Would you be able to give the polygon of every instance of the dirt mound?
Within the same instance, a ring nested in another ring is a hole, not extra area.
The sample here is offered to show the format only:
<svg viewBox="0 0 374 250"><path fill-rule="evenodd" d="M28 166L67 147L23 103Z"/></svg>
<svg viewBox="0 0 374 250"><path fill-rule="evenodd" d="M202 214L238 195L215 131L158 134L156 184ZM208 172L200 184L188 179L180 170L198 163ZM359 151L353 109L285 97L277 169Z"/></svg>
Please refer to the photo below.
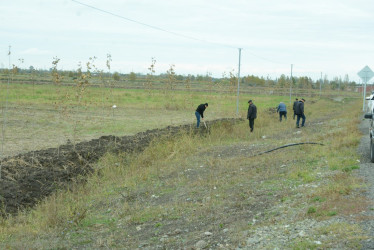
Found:
<svg viewBox="0 0 374 250"><path fill-rule="evenodd" d="M118 137L114 136L103 136L98 139L80 143L75 145L69 144L54 148L44 150L34 151L28 153L6 158L0 161L1 167L0 194L0 215L15 214L20 210L34 206L38 202L45 197L49 195L57 189L66 187L79 176L85 176L93 172L93 164L107 152L139 152L144 150L154 138L174 136L182 130L192 131L190 133L207 133L205 128L195 129L193 125L185 125L151 130L131 136ZM240 120L238 119L221 119L207 122L208 128L213 127L218 124L232 124Z"/></svg>
<svg viewBox="0 0 374 250"><path fill-rule="evenodd" d="M273 107L275 108L268 108L265 112L269 114L273 114L277 113L277 107Z"/></svg>

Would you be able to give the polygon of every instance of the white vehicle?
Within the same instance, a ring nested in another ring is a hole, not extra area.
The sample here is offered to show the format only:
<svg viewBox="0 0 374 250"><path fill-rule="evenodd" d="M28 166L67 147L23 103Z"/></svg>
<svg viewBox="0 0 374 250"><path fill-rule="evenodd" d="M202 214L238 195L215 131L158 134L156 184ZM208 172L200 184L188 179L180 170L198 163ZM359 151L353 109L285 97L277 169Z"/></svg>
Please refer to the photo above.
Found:
<svg viewBox="0 0 374 250"><path fill-rule="evenodd" d="M372 111L370 113L366 113L364 117L367 119L370 119L370 126L369 130L370 142L370 159L374 164L374 116L373 109L369 109ZM371 102L373 102L372 100Z"/></svg>
<svg viewBox="0 0 374 250"><path fill-rule="evenodd" d="M368 100L367 106L368 110L368 112L373 113L374 113L373 111L374 107L374 93L373 93L368 97L366 97L366 100Z"/></svg>

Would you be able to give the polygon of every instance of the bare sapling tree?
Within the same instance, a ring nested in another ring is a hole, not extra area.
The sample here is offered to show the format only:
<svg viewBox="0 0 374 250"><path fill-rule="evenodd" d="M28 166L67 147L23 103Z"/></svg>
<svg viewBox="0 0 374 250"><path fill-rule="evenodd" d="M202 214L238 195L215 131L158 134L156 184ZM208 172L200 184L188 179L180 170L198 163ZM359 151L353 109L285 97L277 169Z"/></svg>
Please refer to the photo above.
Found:
<svg viewBox="0 0 374 250"><path fill-rule="evenodd" d="M84 72L83 73L81 63L79 63L78 74L78 78L76 79L76 83L74 87L75 107L74 118L73 136L74 146L75 146L77 139L77 135L78 129L80 125L81 120L80 119L82 110L79 108L83 107L86 108L87 106L87 101L83 99L85 95L90 84L90 80L92 76L91 73L91 66L94 59L95 58L89 58L89 60L86 64L86 71Z"/></svg>
<svg viewBox="0 0 374 250"><path fill-rule="evenodd" d="M21 70L21 66L24 62L24 59L22 58L20 58L16 61L18 61L18 65L14 65L13 63L12 72L13 70L12 75L12 79L13 77L12 81L15 79L13 78L17 76L15 75L21 74L20 68ZM20 100L20 96L18 95L17 95L17 101L19 104Z"/></svg>
<svg viewBox="0 0 374 250"><path fill-rule="evenodd" d="M222 92L223 87L222 82L221 80L216 80L218 81L215 81L214 85L214 89L219 92ZM223 72L222 78L224 78L224 74Z"/></svg>
<svg viewBox="0 0 374 250"><path fill-rule="evenodd" d="M109 77L108 76L106 83L107 81L107 86L109 87L110 91L110 96L112 112L112 117L114 117L114 109L116 108L116 104L115 104L113 88L114 88L114 82L110 76L111 74L111 65L112 59L111 54L107 54L107 58L106 63L107 68Z"/></svg>
<svg viewBox="0 0 374 250"><path fill-rule="evenodd" d="M152 57L151 62L151 64L148 68L148 72L146 78L145 88L150 96L151 92L152 94L154 78L155 70L155 66L156 62L155 58Z"/></svg>
<svg viewBox="0 0 374 250"><path fill-rule="evenodd" d="M170 65L170 67L167 71L167 76L166 83L164 87L164 92L165 98L169 100L170 101L165 104L165 108L168 109L168 110L177 108L176 103L172 104L174 101L174 96L172 93L174 90L176 83L176 77L174 69L174 65Z"/></svg>
<svg viewBox="0 0 374 250"><path fill-rule="evenodd" d="M62 118L63 115L67 115L68 114L67 110L66 99L62 93L61 84L63 78L60 74L58 70L58 64L61 60L57 57L54 57L52 63L52 69L51 74L53 83L56 88L56 99L55 99L53 104L58 113L59 124L62 124L65 119L66 121L66 117ZM60 145L58 145L57 150L57 155L60 156ZM67 94L65 97L68 96Z"/></svg>
<svg viewBox="0 0 374 250"><path fill-rule="evenodd" d="M230 93L235 93L237 82L237 80L238 82L237 77L235 73L235 71L233 68L233 70L229 72L229 77L230 75L229 82L229 89Z"/></svg>
<svg viewBox="0 0 374 250"><path fill-rule="evenodd" d="M174 68L175 68L175 65L171 64L173 65L170 65L170 67L167 71L167 79L166 90L170 90L171 91L175 88L176 82L176 76Z"/></svg>
<svg viewBox="0 0 374 250"><path fill-rule="evenodd" d="M184 83L185 88L189 93L191 90L191 76L190 74L185 78Z"/></svg>
<svg viewBox="0 0 374 250"><path fill-rule="evenodd" d="M4 154L5 136L6 131L7 119L8 103L9 89L11 78L12 78L10 70L11 60L11 46L9 46L8 55L8 63L9 61L8 68L8 79L7 84L5 97L4 99L5 103L2 109L3 116L2 129L2 140L1 147L2 157ZM1 178L1 174L2 168L0 163L0 165L0 180Z"/></svg>
<svg viewBox="0 0 374 250"><path fill-rule="evenodd" d="M205 77L206 79L207 82L208 80L208 86L209 92L212 92L213 90L214 84L212 76L212 73L211 72L207 72Z"/></svg>
<svg viewBox="0 0 374 250"><path fill-rule="evenodd" d="M105 100L105 93L106 88L105 79L105 74L103 70L99 69L96 65L96 61L97 57L94 57L90 58L90 63L91 81L91 85L97 86L101 95L101 101L99 100L98 99L98 103L95 102L96 98L92 98L88 100L90 108L91 107L100 107L99 111L95 109L97 113L101 113L100 114L99 116L94 115L89 115L95 110L89 110L89 111L86 116L86 119L93 123L97 125L103 125L104 123Z"/></svg>
<svg viewBox="0 0 374 250"><path fill-rule="evenodd" d="M60 75L57 68L58 68L58 64L60 60L59 58L55 57L54 56L52 63L52 72L51 70L52 80L53 82L56 87L57 100L54 101L54 105L56 109L61 110L61 106L60 106L64 100L64 98L62 98L61 89L61 84L63 76Z"/></svg>
<svg viewBox="0 0 374 250"><path fill-rule="evenodd" d="M104 72L103 70L99 70L97 69L96 71L98 75L99 79L99 85L101 89L101 109L102 109L101 113L102 117L104 117L105 105L105 94L106 86L105 81Z"/></svg>
<svg viewBox="0 0 374 250"><path fill-rule="evenodd" d="M189 75L185 78L184 82L184 86L186 90L188 93L189 94L185 95L184 103L184 107L194 108L193 107L192 97L191 88L191 75Z"/></svg>

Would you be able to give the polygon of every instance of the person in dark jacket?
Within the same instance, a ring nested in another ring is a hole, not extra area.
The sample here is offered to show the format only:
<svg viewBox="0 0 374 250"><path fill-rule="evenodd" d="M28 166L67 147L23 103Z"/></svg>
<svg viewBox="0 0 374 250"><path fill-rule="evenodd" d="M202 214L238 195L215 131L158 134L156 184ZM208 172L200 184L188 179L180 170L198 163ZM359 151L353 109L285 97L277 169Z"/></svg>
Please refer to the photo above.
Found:
<svg viewBox="0 0 374 250"><path fill-rule="evenodd" d="M294 113L293 116L293 120L295 120L296 112L295 113L296 107L298 104L299 103L298 98L296 98L293 104L293 109Z"/></svg>
<svg viewBox="0 0 374 250"><path fill-rule="evenodd" d="M257 117L257 107L253 104L252 100L249 100L248 102L249 104L247 116L247 118L249 121L250 132L253 132L254 126L254 121Z"/></svg>
<svg viewBox="0 0 374 250"><path fill-rule="evenodd" d="M200 104L197 108L195 112L195 115L197 119L197 128L199 128L200 122L200 115L203 121L204 120L204 116L203 114L205 110L208 106L208 103L204 103L206 104Z"/></svg>
<svg viewBox="0 0 374 250"><path fill-rule="evenodd" d="M306 118L304 112L304 107L305 99L301 99L296 106L295 111L295 112L297 116L296 127L298 128L300 127L299 124L300 118L302 118L302 122L301 127L303 127L304 127Z"/></svg>
<svg viewBox="0 0 374 250"><path fill-rule="evenodd" d="M277 113L279 113L279 119L281 123L282 120L282 116L284 116L284 117L287 121L287 112L285 103L281 102L280 103L277 108Z"/></svg>

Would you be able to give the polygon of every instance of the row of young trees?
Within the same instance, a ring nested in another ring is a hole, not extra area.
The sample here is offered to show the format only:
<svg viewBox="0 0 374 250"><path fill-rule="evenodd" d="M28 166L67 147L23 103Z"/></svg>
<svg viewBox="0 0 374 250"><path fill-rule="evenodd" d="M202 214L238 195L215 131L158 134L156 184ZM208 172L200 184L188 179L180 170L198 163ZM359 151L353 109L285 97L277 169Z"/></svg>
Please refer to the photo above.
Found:
<svg viewBox="0 0 374 250"><path fill-rule="evenodd" d="M261 87L274 87L289 88L291 84L293 88L319 89L321 85L324 88L345 90L352 89L356 86L356 82L349 80L349 76L345 74L344 78L340 77L334 77L333 80L329 80L326 74L323 79L315 80L307 76L295 77L290 78L290 77L283 74L278 78L274 79L268 77L249 75L241 77L241 84L243 85ZM111 72L101 73L106 77L119 82L130 82L134 83L139 82L146 82L145 85L150 85L151 80L154 81L164 81L170 84L170 78L172 74L172 81L179 82L215 83L219 82L223 84L233 84L237 83L237 77L234 71L228 73L223 73L221 78L214 78L209 72L204 75L182 75L176 74L174 65L171 65L167 72L155 76L155 67L156 61L153 57L150 69L152 77L150 79L150 73L146 74L131 72L127 74L123 74L118 72L109 73ZM35 69L32 65L28 69L24 69L14 66L11 73L24 75L31 74L39 76L49 76L54 69L52 68L48 70ZM73 80L77 79L82 72L69 70L69 71L58 70L58 74L66 78L69 78ZM3 76L10 73L9 69L0 69Z"/></svg>

